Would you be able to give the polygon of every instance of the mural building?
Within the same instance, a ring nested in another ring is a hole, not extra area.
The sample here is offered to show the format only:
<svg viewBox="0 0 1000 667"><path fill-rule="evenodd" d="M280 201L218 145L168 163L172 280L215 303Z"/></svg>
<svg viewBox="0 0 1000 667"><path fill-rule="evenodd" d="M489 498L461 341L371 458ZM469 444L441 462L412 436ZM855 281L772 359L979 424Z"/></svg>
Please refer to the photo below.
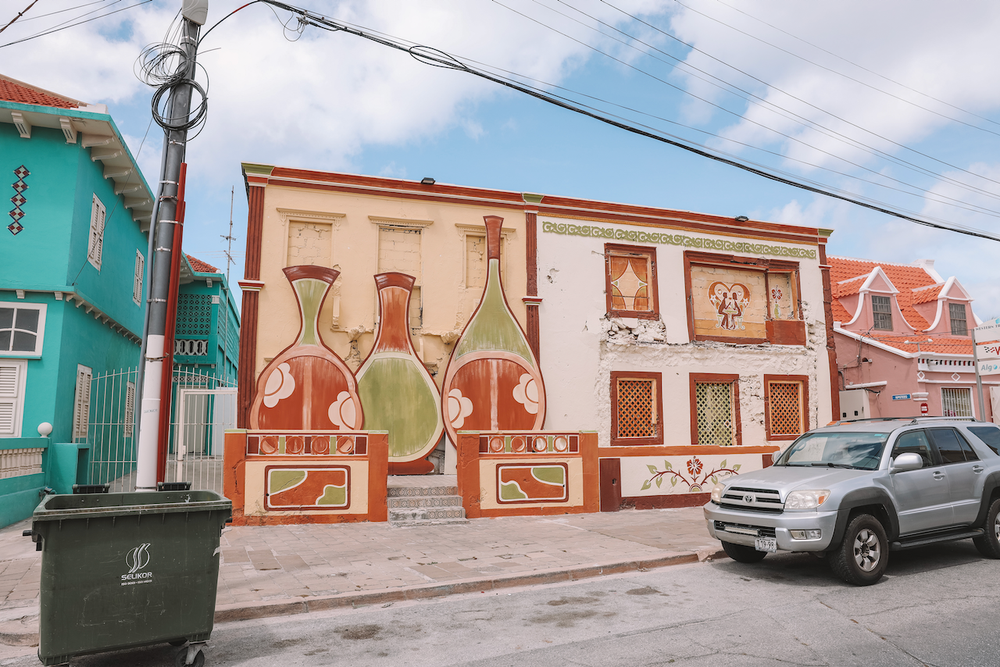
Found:
<svg viewBox="0 0 1000 667"><path fill-rule="evenodd" d="M249 204L237 429L227 434L225 483L238 523L386 520L386 475L454 474L467 517L600 511L701 505L717 480L770 464L772 454L798 434L839 417L837 370L829 313L831 294L825 247L828 230L593 201L436 184L243 164Z"/></svg>

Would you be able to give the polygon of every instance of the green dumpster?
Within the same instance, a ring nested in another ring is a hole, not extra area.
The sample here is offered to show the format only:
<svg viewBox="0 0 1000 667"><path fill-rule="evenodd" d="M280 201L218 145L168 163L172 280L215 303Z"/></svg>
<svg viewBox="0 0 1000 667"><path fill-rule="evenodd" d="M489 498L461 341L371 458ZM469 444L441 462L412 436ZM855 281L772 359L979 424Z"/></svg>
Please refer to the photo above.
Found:
<svg viewBox="0 0 1000 667"><path fill-rule="evenodd" d="M179 645L189 640L193 645L177 654L178 664L201 664L205 661L199 645L210 637L213 627L219 566L220 531L231 517L231 501L211 491L172 491L48 496L33 512L32 537L42 552L40 591L39 658L44 665L63 664L74 656L167 642Z"/></svg>

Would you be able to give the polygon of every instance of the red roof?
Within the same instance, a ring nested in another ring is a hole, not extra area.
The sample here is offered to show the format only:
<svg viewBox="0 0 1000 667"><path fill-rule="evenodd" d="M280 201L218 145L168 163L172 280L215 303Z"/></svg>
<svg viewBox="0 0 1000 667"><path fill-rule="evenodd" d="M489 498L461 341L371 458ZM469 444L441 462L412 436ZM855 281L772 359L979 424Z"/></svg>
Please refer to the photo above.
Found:
<svg viewBox="0 0 1000 667"><path fill-rule="evenodd" d="M26 104L70 109L80 107L87 106L87 103L53 93L7 77L0 74L0 100L5 101Z"/></svg>
<svg viewBox="0 0 1000 667"><path fill-rule="evenodd" d="M913 290L913 296L912 303L917 304L925 303L935 301L938 297L943 287L943 283L927 287Z"/></svg>
<svg viewBox="0 0 1000 667"><path fill-rule="evenodd" d="M940 338L936 336L921 335L897 336L867 333L865 337L882 343L906 352L918 352L973 355L973 346L971 338L967 337L959 338Z"/></svg>
<svg viewBox="0 0 1000 667"><path fill-rule="evenodd" d="M220 273L219 269L190 255L185 255L195 272L202 273Z"/></svg>
<svg viewBox="0 0 1000 667"><path fill-rule="evenodd" d="M863 281L876 267L880 267L898 291L896 300L902 313L908 324L919 331L929 327L930 323L912 307L914 303L922 303L935 299L937 294L932 298L927 298L929 293L935 290L923 290L919 292L919 300L915 299L914 289L937 285L935 279L922 268L914 266L835 257L829 257L833 287L835 320L847 322L853 316L849 314L846 320L836 320L838 297L857 293Z"/></svg>

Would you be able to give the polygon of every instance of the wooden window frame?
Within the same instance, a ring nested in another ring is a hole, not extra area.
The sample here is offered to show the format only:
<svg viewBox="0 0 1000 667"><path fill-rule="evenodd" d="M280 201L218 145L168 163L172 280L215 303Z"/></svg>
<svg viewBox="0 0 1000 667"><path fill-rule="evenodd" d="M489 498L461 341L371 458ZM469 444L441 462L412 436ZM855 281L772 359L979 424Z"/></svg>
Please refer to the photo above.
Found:
<svg viewBox="0 0 1000 667"><path fill-rule="evenodd" d="M612 371L610 380L611 398L611 431L610 438L612 446L662 445L664 440L663 429L662 373L656 372L624 371ZM652 406L655 411L654 435L649 437L618 437L619 416L618 391L618 382L622 379L653 380L654 394Z"/></svg>
<svg viewBox="0 0 1000 667"><path fill-rule="evenodd" d="M656 263L657 255L655 247L627 245L619 244L605 244L604 253L605 260L604 267L605 278L606 312L609 317L648 319L657 320L660 316L658 301L658 277ZM627 255L642 255L648 257L650 269L648 283L650 310L644 311L613 309L613 292L611 282L610 259L613 255L622 256Z"/></svg>
<svg viewBox="0 0 1000 667"><path fill-rule="evenodd" d="M690 405L690 425L691 441L694 446L703 446L698 443L697 403L697 384L706 383L730 383L733 387L733 418L735 427L734 442L733 446L742 446L742 423L740 410L739 389L739 374L691 373L689 377Z"/></svg>
<svg viewBox="0 0 1000 667"><path fill-rule="evenodd" d="M33 350L0 350L0 358L10 357L36 359L42 356L47 308L47 304L34 303L23 301L15 302L0 302L0 307L14 310L14 318L11 329L11 346L13 346L13 338L18 310L34 310L38 312L38 329L36 333L35 346Z"/></svg>
<svg viewBox="0 0 1000 667"><path fill-rule="evenodd" d="M969 336L967 313L968 311L965 303L948 303L950 330L952 335L965 336ZM959 320L954 317L954 309L957 307L961 307L963 317ZM956 332L955 322L961 322L962 326L962 330L960 332Z"/></svg>
<svg viewBox="0 0 1000 667"><path fill-rule="evenodd" d="M809 430L808 408L809 404L809 377L804 375L778 375L764 374L764 402L765 414L764 425L767 440L793 440ZM797 382L801 384L800 403L800 418L801 432L794 434L772 434L771 429L770 382Z"/></svg>
<svg viewBox="0 0 1000 667"><path fill-rule="evenodd" d="M807 342L805 322L802 318L802 307L800 267L799 262L690 251L684 251L684 271L689 341L712 341L736 344L768 344L805 346ZM765 319L765 338L696 335L691 270L692 266L710 266L763 272L765 281L766 314ZM791 273L790 283L794 292L792 300L795 305L796 319L780 320L771 319L772 306L768 273Z"/></svg>
<svg viewBox="0 0 1000 667"><path fill-rule="evenodd" d="M893 331L892 305L893 301L892 296L878 295L872 293L871 297L872 319L873 329L880 331ZM888 310L884 312L876 310L876 299L886 299ZM879 326L879 316L883 316L888 320L889 327Z"/></svg>

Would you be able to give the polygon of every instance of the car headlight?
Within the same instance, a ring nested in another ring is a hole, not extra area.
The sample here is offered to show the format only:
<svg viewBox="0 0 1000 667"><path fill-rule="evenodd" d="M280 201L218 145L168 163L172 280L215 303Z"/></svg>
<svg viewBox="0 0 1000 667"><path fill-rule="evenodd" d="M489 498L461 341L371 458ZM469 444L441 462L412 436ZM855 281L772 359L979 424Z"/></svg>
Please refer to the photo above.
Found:
<svg viewBox="0 0 1000 667"><path fill-rule="evenodd" d="M722 483L717 483L713 488L711 492L711 501L717 504L721 504L722 500L722 495L726 487L726 485Z"/></svg>
<svg viewBox="0 0 1000 667"><path fill-rule="evenodd" d="M788 510L807 509L813 509L818 507L823 504L830 494L830 490L825 489L819 490L798 490L790 492L785 501L784 508Z"/></svg>

